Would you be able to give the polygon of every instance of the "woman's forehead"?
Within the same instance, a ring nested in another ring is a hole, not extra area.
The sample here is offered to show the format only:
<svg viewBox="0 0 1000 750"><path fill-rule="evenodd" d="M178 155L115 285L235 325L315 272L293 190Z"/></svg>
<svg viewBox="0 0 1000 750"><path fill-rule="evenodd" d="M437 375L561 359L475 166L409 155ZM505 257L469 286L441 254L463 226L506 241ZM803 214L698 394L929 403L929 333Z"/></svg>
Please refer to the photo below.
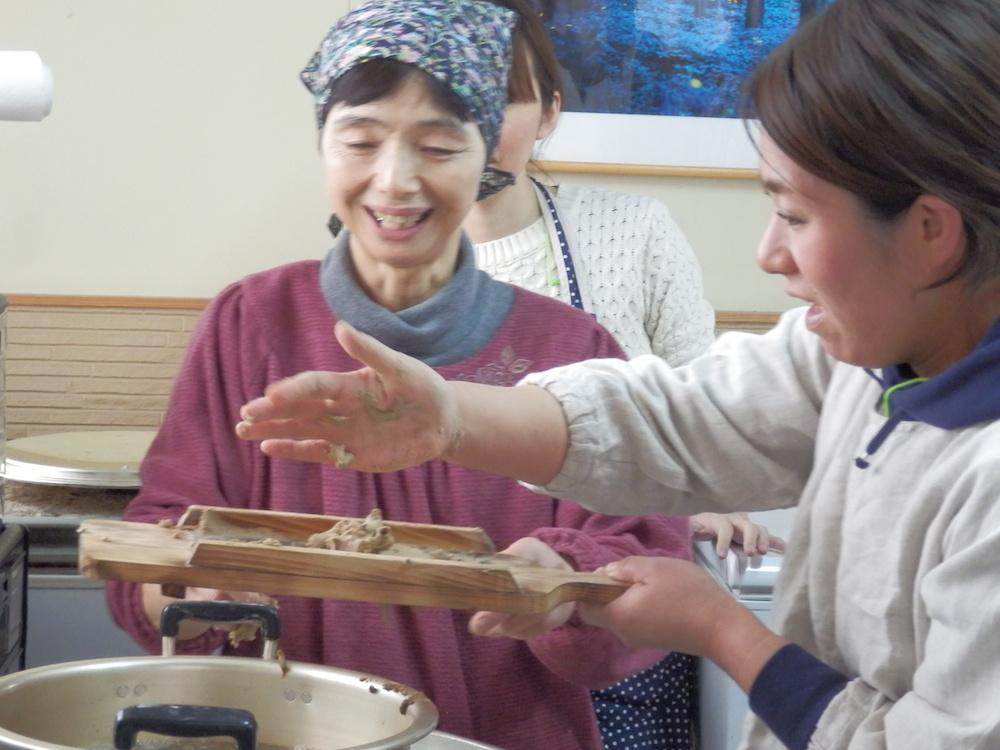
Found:
<svg viewBox="0 0 1000 750"><path fill-rule="evenodd" d="M765 190L771 195L786 195L793 194L816 200L828 189L834 186L804 168L781 150L767 135L763 134L759 141L759 170L760 180Z"/></svg>
<svg viewBox="0 0 1000 750"><path fill-rule="evenodd" d="M355 127L369 127L387 129L413 129L438 131L471 140L481 139L477 125L471 121L464 122L452 113L438 105L421 82L408 82L391 93L374 100L359 104L338 103L330 110L326 126L334 130Z"/></svg>

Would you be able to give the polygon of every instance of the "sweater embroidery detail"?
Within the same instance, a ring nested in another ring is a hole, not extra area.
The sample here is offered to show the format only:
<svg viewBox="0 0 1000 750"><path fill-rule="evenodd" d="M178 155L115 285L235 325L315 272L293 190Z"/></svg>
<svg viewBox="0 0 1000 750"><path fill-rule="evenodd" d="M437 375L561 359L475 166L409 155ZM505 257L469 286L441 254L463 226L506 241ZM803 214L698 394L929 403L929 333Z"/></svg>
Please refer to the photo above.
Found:
<svg viewBox="0 0 1000 750"><path fill-rule="evenodd" d="M532 360L517 357L512 347L508 345L501 352L499 362L492 362L477 368L473 374L460 373L456 379L490 385L509 386L515 385L532 366Z"/></svg>

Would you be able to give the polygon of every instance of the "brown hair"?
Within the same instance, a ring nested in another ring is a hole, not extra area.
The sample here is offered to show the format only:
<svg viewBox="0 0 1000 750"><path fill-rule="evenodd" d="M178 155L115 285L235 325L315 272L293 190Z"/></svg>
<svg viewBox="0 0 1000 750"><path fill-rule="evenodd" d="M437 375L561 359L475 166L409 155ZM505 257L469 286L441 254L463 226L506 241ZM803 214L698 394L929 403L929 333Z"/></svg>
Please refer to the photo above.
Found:
<svg viewBox="0 0 1000 750"><path fill-rule="evenodd" d="M537 99L531 79L537 81L542 108L547 111L551 106L556 93L563 94L558 63L551 39L545 27L542 14L533 8L527 0L492 0L495 4L503 6L517 13L519 17L513 37L512 64L508 79L508 103L532 102Z"/></svg>
<svg viewBox="0 0 1000 750"><path fill-rule="evenodd" d="M816 176L853 193L871 214L884 222L895 219L922 194L934 194L954 205L962 215L968 241L961 272L973 284L1000 274L1000 6L996 0L838 0L807 22L761 64L746 84L744 118L760 121L764 131L787 156Z"/></svg>

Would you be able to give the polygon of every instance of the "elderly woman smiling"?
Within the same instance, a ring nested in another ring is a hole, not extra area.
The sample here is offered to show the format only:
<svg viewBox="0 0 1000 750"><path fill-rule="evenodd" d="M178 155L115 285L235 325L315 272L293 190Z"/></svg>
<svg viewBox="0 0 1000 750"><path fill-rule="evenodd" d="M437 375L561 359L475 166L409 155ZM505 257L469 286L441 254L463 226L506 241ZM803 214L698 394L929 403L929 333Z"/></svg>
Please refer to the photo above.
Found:
<svg viewBox="0 0 1000 750"><path fill-rule="evenodd" d="M302 76L315 100L329 200L344 227L326 258L289 264L244 278L224 290L205 311L177 381L162 427L141 468L142 491L125 514L130 521L176 518L192 503L360 517L378 506L389 520L482 527L500 547L549 567L591 570L628 555L685 555L689 542L688 523L663 516L615 517L592 513L569 501L542 502L511 480L438 462L377 476L349 470L351 455L339 451L336 466L270 459L231 432L241 405L263 393L268 384L303 370L350 372L358 366L333 336L336 322L346 321L427 364L448 379L512 385L525 374L592 357L620 357L623 353L607 332L580 310L491 279L475 267L473 248L460 226L473 201L509 184L512 176L485 166L498 135L506 100L508 69L529 62L511 53L522 16L506 7L474 0L370 3L334 24ZM468 632L469 613L397 607L388 617L378 604L281 597L282 645L289 659L372 672L427 692L440 709L442 729L507 748L566 750L601 747L588 689L607 686L660 660L662 650L626 648L612 633L581 623L571 603L542 616L510 617L505 625L519 633L520 640L479 639ZM107 592L116 620L151 650L157 649L156 619L165 599L156 585L111 583ZM181 649L201 653L225 644L223 634L191 624ZM258 598L242 592L190 589L188 598Z"/></svg>

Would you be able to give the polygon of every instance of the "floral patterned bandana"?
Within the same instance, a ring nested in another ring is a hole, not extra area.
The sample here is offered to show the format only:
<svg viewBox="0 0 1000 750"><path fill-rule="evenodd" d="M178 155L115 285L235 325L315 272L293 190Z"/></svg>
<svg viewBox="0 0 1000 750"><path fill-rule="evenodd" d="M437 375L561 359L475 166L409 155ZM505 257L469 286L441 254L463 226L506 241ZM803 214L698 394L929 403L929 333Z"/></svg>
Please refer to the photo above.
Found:
<svg viewBox="0 0 1000 750"><path fill-rule="evenodd" d="M332 26L300 77L315 98L317 122L319 127L335 81L361 63L376 59L393 59L416 66L448 86L467 106L486 143L487 154L491 154L499 138L507 97L507 79L512 57L512 36L517 17L513 11L485 0L373 0L345 15ZM488 197L514 181L513 175L487 165L481 177L478 199Z"/></svg>

